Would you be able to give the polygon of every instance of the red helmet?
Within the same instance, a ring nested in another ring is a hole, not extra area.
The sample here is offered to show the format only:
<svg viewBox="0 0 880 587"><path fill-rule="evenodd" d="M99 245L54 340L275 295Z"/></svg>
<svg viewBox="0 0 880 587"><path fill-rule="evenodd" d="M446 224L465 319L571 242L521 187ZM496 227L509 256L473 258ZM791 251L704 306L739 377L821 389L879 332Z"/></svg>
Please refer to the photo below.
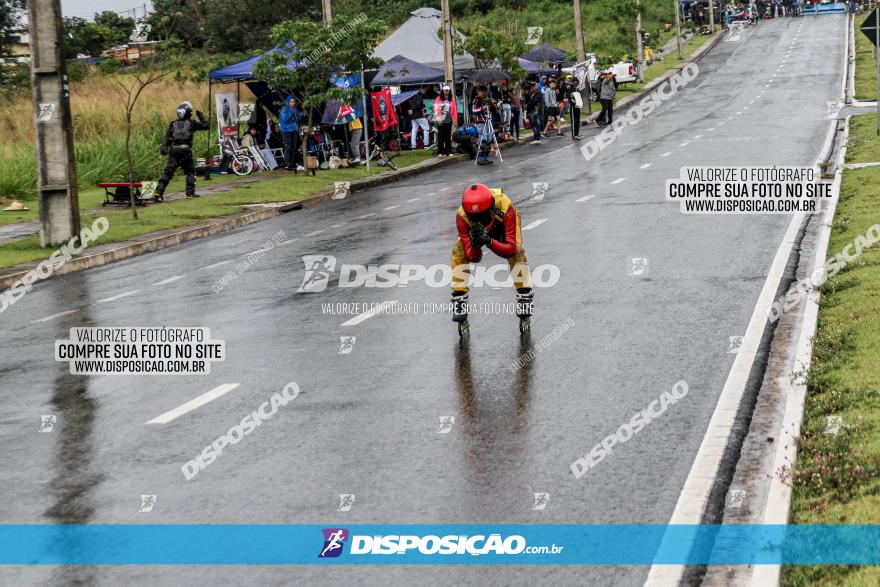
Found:
<svg viewBox="0 0 880 587"><path fill-rule="evenodd" d="M473 184L466 189L463 195L462 202L462 206L465 212L470 216L475 216L490 210L494 204L494 197L489 187L484 184Z"/></svg>

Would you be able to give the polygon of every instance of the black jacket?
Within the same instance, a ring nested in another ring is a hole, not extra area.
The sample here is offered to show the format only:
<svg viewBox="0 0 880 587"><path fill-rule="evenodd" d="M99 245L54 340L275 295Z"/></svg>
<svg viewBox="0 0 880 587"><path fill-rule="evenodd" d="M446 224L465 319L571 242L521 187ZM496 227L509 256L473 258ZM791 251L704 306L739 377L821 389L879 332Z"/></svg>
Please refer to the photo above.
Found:
<svg viewBox="0 0 880 587"><path fill-rule="evenodd" d="M183 121L179 120L172 121L169 125L168 129L161 145L166 148L173 146L186 145L192 147L193 143L193 136L196 131L203 130L208 130L210 127L209 123L201 112L197 112L199 121L192 120L191 118ZM181 132L175 133L176 123L182 123L187 126ZM177 138L174 137L177 133Z"/></svg>

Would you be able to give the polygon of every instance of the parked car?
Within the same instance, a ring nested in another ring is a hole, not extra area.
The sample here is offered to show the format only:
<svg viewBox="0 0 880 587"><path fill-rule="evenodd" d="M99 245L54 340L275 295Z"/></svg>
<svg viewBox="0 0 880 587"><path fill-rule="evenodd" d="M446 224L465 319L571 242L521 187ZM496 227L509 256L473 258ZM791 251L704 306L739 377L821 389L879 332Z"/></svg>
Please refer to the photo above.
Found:
<svg viewBox="0 0 880 587"><path fill-rule="evenodd" d="M587 60L570 67L561 69L563 73L570 73L579 78L586 73L591 89L591 100L598 101L599 80L598 76L600 69L597 69L596 64L597 60L595 54L586 54ZM632 61L621 61L608 66L615 74L618 85L637 81L638 75L638 67L636 63Z"/></svg>

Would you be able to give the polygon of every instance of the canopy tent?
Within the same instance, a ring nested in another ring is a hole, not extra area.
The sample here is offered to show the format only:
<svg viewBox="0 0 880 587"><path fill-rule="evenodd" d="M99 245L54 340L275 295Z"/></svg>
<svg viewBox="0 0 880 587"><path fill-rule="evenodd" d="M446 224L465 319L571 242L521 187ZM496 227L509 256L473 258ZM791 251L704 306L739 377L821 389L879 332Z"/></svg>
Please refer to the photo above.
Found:
<svg viewBox="0 0 880 587"><path fill-rule="evenodd" d="M440 32L442 28L441 12L433 8L424 7L412 11L409 19L381 43L376 48L373 55L387 61L397 56L403 56L419 64L443 70L444 66L444 44ZM475 67L474 57L468 54L452 56L455 69L469 69ZM463 42L465 37L459 32L453 29L452 35Z"/></svg>
<svg viewBox="0 0 880 587"><path fill-rule="evenodd" d="M555 68L549 66L542 63L538 63L519 57L518 61L521 67L529 74L538 74L556 72Z"/></svg>
<svg viewBox="0 0 880 587"><path fill-rule="evenodd" d="M444 74L442 70L426 66L401 55L396 55L384 63L373 78L372 86L393 86L439 83L444 81Z"/></svg>
<svg viewBox="0 0 880 587"><path fill-rule="evenodd" d="M260 58L278 50L274 48L263 54L259 54L234 64L219 68L209 71L209 81L222 82L243 81L253 79L253 71ZM302 64L302 62L297 63L291 60L288 64L288 69L294 70ZM287 42L292 45L292 42Z"/></svg>
<svg viewBox="0 0 880 587"><path fill-rule="evenodd" d="M491 83L503 80L508 80L510 76L499 68L485 68L481 69L477 69L469 70L464 74L468 77L468 81L476 83Z"/></svg>
<svg viewBox="0 0 880 587"><path fill-rule="evenodd" d="M538 63L561 63L567 61L567 54L563 51L548 44L549 43L545 43L520 56L521 58Z"/></svg>

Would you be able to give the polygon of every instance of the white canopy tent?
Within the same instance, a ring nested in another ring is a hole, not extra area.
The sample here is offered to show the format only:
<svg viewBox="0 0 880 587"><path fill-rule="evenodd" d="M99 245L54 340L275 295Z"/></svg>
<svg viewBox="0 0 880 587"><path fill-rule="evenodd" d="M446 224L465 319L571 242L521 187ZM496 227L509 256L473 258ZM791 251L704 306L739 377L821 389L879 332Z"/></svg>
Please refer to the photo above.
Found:
<svg viewBox="0 0 880 587"><path fill-rule="evenodd" d="M420 64L443 70L444 66L444 50L443 41L440 33L442 26L441 12L433 8L422 7L413 11L410 18L386 39L376 47L373 55L387 61L396 56L400 55ZM456 70L472 69L476 66L472 55L453 55L454 66ZM453 29L453 35L463 40L465 36Z"/></svg>

